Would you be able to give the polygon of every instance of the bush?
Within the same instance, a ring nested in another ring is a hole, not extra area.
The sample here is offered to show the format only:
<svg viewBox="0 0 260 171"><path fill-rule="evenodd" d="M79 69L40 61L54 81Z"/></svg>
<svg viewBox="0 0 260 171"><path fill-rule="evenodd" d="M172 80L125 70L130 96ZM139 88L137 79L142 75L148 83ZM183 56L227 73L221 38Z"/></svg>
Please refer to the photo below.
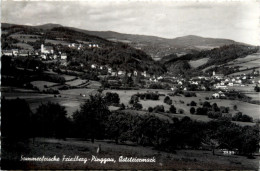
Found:
<svg viewBox="0 0 260 171"><path fill-rule="evenodd" d="M139 98L143 100L143 99L150 100L159 100L159 94L158 93L148 92L146 93L138 93L133 95L133 96L137 96Z"/></svg>
<svg viewBox="0 0 260 171"><path fill-rule="evenodd" d="M148 107L148 111L151 112L153 112L153 108L152 107Z"/></svg>
<svg viewBox="0 0 260 171"><path fill-rule="evenodd" d="M156 106L155 106L153 111L156 112L164 112L165 110L164 111L164 106L162 105L158 105Z"/></svg>
<svg viewBox="0 0 260 171"><path fill-rule="evenodd" d="M208 109L203 107L204 108L198 107L196 113L198 115L207 115Z"/></svg>
<svg viewBox="0 0 260 171"><path fill-rule="evenodd" d="M164 99L164 103L165 103L169 105L173 104L172 103L172 101L169 96L166 96Z"/></svg>
<svg viewBox="0 0 260 171"><path fill-rule="evenodd" d="M171 105L169 111L170 109L170 112L175 114L176 113L176 109L174 105Z"/></svg>
<svg viewBox="0 0 260 171"><path fill-rule="evenodd" d="M133 106L134 109L139 110L143 108L142 104L138 103L134 103Z"/></svg>
<svg viewBox="0 0 260 171"><path fill-rule="evenodd" d="M181 115L182 113L183 115L184 111L183 109L179 109L178 111Z"/></svg>
<svg viewBox="0 0 260 171"><path fill-rule="evenodd" d="M197 103L193 101L191 101L190 106L197 106Z"/></svg>
<svg viewBox="0 0 260 171"><path fill-rule="evenodd" d="M136 95L132 95L130 100L129 103L130 104L134 104L139 102L139 97Z"/></svg>
<svg viewBox="0 0 260 171"><path fill-rule="evenodd" d="M242 112L239 112L235 114L232 118L233 121L250 122L253 122L253 118L249 116L244 114L243 116Z"/></svg>
<svg viewBox="0 0 260 171"><path fill-rule="evenodd" d="M206 100L203 104L203 108L211 108L211 104L207 101Z"/></svg>
<svg viewBox="0 0 260 171"><path fill-rule="evenodd" d="M116 93L107 92L105 97L105 101L110 105L111 104L119 104L120 100L119 95Z"/></svg>
<svg viewBox="0 0 260 171"><path fill-rule="evenodd" d="M208 112L208 117L210 118L217 119L221 117L222 117L222 113L221 112L217 112L211 111L213 112Z"/></svg>
<svg viewBox="0 0 260 171"><path fill-rule="evenodd" d="M184 96L187 97L197 97L196 94L197 93L191 92L184 92Z"/></svg>
<svg viewBox="0 0 260 171"><path fill-rule="evenodd" d="M120 110L125 110L125 106L124 103L121 103L120 108Z"/></svg>
<svg viewBox="0 0 260 171"><path fill-rule="evenodd" d="M190 109L190 113L193 114L194 114L196 110L194 109L196 108L192 107Z"/></svg>

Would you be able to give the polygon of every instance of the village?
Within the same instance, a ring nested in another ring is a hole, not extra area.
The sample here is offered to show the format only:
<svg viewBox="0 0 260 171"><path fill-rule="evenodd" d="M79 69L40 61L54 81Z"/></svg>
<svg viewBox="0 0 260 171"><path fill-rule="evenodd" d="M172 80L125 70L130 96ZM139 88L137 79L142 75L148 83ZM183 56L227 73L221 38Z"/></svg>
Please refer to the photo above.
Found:
<svg viewBox="0 0 260 171"><path fill-rule="evenodd" d="M178 90L189 91L216 91L212 95L213 98L225 98L225 92L233 91L238 90L249 85L253 85L258 86L260 83L259 75L259 71L254 70L250 73L244 73L229 75L219 74L214 71L212 73L208 73L203 76L199 76L188 78L184 78L180 75L176 76L168 72L160 75L145 71L136 71L138 70L129 71L118 68L113 68L108 65L99 65L95 63L90 63L86 66L82 63L80 63L79 67L84 68L85 71L89 71L101 74L98 77L110 84L110 88L115 89L123 89L127 87L123 87L122 80L124 77L128 77L132 79L135 84L131 84L129 88L148 88L154 85L162 85L158 87L162 87L172 91ZM58 63L57 67L67 70L67 67L70 63L73 57L61 51L54 51L54 49L58 49L54 46L46 46L42 43L40 49L30 50L20 49L2 50L2 55L8 56L14 59L19 58L31 58L35 59L40 60L44 63L48 64L53 63ZM85 48L89 49L102 48L96 43L89 43L83 44L71 43L67 45L68 48L79 51ZM39 66L35 66L35 69L39 68ZM68 55L70 57L68 60ZM141 83L143 84L136 84Z"/></svg>

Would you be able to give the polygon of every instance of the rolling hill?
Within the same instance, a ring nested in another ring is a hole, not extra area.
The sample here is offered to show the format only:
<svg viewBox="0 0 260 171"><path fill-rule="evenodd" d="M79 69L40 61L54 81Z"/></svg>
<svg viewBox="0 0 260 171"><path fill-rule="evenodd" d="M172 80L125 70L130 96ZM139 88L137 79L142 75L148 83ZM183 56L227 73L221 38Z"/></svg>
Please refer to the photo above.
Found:
<svg viewBox="0 0 260 171"><path fill-rule="evenodd" d="M73 54L74 59L79 62L84 62L101 64L103 65L108 64L115 69L126 69L131 71L135 70L148 71L151 73L164 73L166 68L168 71L177 74L189 73L189 71L195 71L199 72L204 71L209 67L217 65L222 65L238 58L244 57L257 51L257 47L250 46L245 44L236 42L232 40L224 39L207 38L191 35L169 39L152 36L125 34L109 31L91 31L79 29L78 28L66 27L56 24L48 24L36 26L24 26L5 23L2 23L2 30L8 35L3 35L3 40L8 40L6 41L2 41L2 46L6 46L6 42L13 45L32 40L34 41L26 43L37 49L43 40L49 44L59 45L60 44L65 45L69 43L76 42L86 43L87 42L94 42L100 44L103 48L93 50L85 49L85 51L80 53L69 50L65 48L65 52L69 54ZM37 39L25 38L28 35L38 35ZM19 35L22 35L23 39L19 39ZM155 60L159 60L159 62L153 61Z"/></svg>
<svg viewBox="0 0 260 171"><path fill-rule="evenodd" d="M136 70L143 71L147 71L150 73L160 73L165 72L163 68L159 63L154 61L151 57L141 50L132 47L126 44L119 42L113 42L100 37L82 32L66 27L60 27L60 25L47 24L40 26L27 26L8 24L2 24L2 29L5 34L2 34L2 49L22 48L26 47L17 46L17 44L22 43L25 45L30 45L35 50L39 50L42 43L46 44L44 45L54 46L54 49L64 52L66 52L70 61L76 61L77 64L82 63L89 65L94 63L100 65L108 65L117 70L123 69L121 70L131 71ZM83 43L85 48L79 51L78 50L69 48L67 45L71 43L79 43L79 42ZM99 48L88 48L89 43L99 44Z"/></svg>
<svg viewBox="0 0 260 171"><path fill-rule="evenodd" d="M227 39L207 38L191 35L180 37L170 39L153 36L142 35L130 34L120 33L112 31L92 31L80 29L72 27L65 27L66 28L91 35L96 36L115 42L119 42L126 43L132 47L143 51L149 55L155 60L159 60L163 57L174 53L180 56L185 54L198 52L204 50L208 50L226 45L235 44L244 44L242 43L236 42L232 40ZM49 23L49 24L34 26L33 27L45 30L49 30L58 27L64 27L64 26ZM2 23L2 28L5 27L10 26L11 24Z"/></svg>

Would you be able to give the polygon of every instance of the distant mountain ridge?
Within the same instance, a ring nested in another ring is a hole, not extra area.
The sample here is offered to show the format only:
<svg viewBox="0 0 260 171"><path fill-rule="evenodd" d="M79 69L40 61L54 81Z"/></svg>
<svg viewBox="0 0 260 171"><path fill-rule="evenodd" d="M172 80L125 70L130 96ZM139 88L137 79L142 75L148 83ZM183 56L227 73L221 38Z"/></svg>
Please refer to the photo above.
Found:
<svg viewBox="0 0 260 171"><path fill-rule="evenodd" d="M137 49L143 50L145 52L153 58L159 60L163 57L174 53L178 55L182 55L184 54L198 52L204 50L208 50L222 46L226 45L235 44L245 44L237 42L228 39L212 38L206 38L198 36L192 35L184 36L171 39L154 36L141 35L120 33L112 31L90 31L72 27L66 27L64 28L69 28L73 30L96 36L112 41L117 42L121 42L126 43L133 47ZM34 27L45 30L52 29L56 27L65 27L61 25L57 24L48 23L43 25L33 26ZM2 27L9 27L13 24L2 23Z"/></svg>

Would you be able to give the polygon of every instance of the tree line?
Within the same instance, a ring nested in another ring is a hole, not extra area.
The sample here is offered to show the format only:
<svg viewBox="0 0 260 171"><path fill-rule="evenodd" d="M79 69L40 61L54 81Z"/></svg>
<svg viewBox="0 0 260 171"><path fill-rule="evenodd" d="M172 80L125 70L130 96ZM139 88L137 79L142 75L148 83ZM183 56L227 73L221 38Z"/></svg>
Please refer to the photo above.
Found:
<svg viewBox="0 0 260 171"><path fill-rule="evenodd" d="M158 150L173 152L178 149L202 149L208 146L214 151L215 148L223 148L231 150L238 150L239 154L247 155L251 155L257 150L259 141L259 125L242 127L224 119L215 120L208 122L202 122L191 120L188 116L181 119L174 117L167 119L162 119L152 113L148 113L144 115L140 115L132 113L127 113L121 110L110 112L108 108L108 102L114 101L118 101L118 97L114 96L113 94L109 94L106 98L99 94L92 96L84 103L80 107L73 115L72 119L67 117L67 112L64 107L56 103L49 102L40 105L36 110L36 112L32 112L29 105L25 100L17 98L12 100L2 99L2 136L5 138L20 138L43 137L53 137L65 139L71 137L89 139L93 142L97 139L108 139L113 140L117 143L121 143L127 141L131 141L137 144L145 146L152 146Z"/></svg>

